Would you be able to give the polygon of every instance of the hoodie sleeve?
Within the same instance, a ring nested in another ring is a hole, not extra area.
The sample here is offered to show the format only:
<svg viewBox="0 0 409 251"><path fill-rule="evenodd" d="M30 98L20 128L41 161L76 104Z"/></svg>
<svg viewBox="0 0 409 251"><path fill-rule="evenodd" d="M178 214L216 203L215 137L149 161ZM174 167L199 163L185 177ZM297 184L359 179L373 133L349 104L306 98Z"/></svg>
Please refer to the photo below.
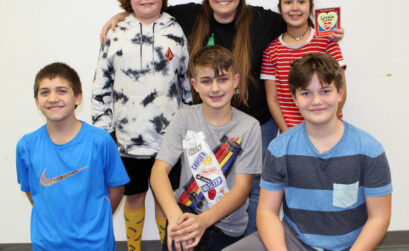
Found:
<svg viewBox="0 0 409 251"><path fill-rule="evenodd" d="M183 35L185 41L183 45L182 52L182 56L180 61L178 77L178 83L180 92L179 96L180 94L179 100L182 102L179 102L180 106L192 105L193 104L193 100L191 90L191 86L190 81L188 77L187 70L188 72L189 54L187 44L187 40L185 36Z"/></svg>
<svg viewBox="0 0 409 251"><path fill-rule="evenodd" d="M113 55L109 53L111 45L112 39L112 32L110 33L107 40L100 50L94 80L92 87L91 108L92 122L94 125L107 131L110 133L114 130L113 115L113 88L114 78Z"/></svg>

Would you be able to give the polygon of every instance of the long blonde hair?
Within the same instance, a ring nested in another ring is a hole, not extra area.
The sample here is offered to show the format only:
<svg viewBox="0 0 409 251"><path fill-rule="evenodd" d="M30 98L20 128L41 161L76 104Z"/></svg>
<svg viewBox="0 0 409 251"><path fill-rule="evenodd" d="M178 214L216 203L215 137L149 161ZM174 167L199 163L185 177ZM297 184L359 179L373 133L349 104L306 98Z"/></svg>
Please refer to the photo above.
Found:
<svg viewBox="0 0 409 251"><path fill-rule="evenodd" d="M240 81L238 97L234 98L240 100L244 105L248 106L247 102L248 98L248 85L249 79L252 84L255 84L254 78L251 74L251 45L250 38L251 14L252 14L249 6L247 6L245 0L240 0L235 16L235 36L233 40L232 52L236 62L237 70L240 76ZM191 56L196 54L200 49L204 47L204 43L210 36L210 21L213 15L213 11L208 0L203 0L203 6L197 18L192 32L188 38L189 44L189 51Z"/></svg>

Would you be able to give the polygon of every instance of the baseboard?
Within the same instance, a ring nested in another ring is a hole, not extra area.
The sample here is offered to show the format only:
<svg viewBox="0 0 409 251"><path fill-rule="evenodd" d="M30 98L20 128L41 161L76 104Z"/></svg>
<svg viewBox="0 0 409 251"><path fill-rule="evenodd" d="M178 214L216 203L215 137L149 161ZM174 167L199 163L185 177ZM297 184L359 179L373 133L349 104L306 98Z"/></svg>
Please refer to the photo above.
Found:
<svg viewBox="0 0 409 251"><path fill-rule="evenodd" d="M381 242L378 246L383 248L403 247L409 246L409 230L405 230L403 231L388 231L387 233Z"/></svg>
<svg viewBox="0 0 409 251"><path fill-rule="evenodd" d="M392 248L409 247L409 230L405 230L403 231L389 231L378 246L380 248ZM20 243L16 244L12 243L5 244L0 244L0 251L14 251L31 250L31 244L25 243ZM160 250L160 240L146 240L142 242L142 250L150 250L148 251ZM123 250L127 250L127 245L125 241L117 241L117 250L119 251Z"/></svg>

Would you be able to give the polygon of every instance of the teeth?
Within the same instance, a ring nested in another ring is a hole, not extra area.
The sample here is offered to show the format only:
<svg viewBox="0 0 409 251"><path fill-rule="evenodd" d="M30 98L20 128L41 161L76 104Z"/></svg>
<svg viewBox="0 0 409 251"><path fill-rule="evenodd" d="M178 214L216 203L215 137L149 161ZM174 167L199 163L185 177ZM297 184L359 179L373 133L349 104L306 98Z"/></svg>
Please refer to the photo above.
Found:
<svg viewBox="0 0 409 251"><path fill-rule="evenodd" d="M230 1L220 1L217 3L223 5L227 5L232 2Z"/></svg>
<svg viewBox="0 0 409 251"><path fill-rule="evenodd" d="M53 110L57 110L63 108L61 107L50 107L47 109Z"/></svg>

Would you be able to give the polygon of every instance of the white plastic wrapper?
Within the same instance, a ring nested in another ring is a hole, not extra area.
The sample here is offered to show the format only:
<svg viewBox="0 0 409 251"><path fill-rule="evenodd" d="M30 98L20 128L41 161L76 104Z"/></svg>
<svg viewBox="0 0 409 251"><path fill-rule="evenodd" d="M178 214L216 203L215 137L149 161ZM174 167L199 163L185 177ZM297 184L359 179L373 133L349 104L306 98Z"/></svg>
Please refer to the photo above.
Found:
<svg viewBox="0 0 409 251"><path fill-rule="evenodd" d="M215 156L205 140L205 135L201 132L197 133L189 130L186 134L183 144L184 153L191 169L193 176L202 192L210 207L214 205L223 198L225 194L229 192L224 175Z"/></svg>

